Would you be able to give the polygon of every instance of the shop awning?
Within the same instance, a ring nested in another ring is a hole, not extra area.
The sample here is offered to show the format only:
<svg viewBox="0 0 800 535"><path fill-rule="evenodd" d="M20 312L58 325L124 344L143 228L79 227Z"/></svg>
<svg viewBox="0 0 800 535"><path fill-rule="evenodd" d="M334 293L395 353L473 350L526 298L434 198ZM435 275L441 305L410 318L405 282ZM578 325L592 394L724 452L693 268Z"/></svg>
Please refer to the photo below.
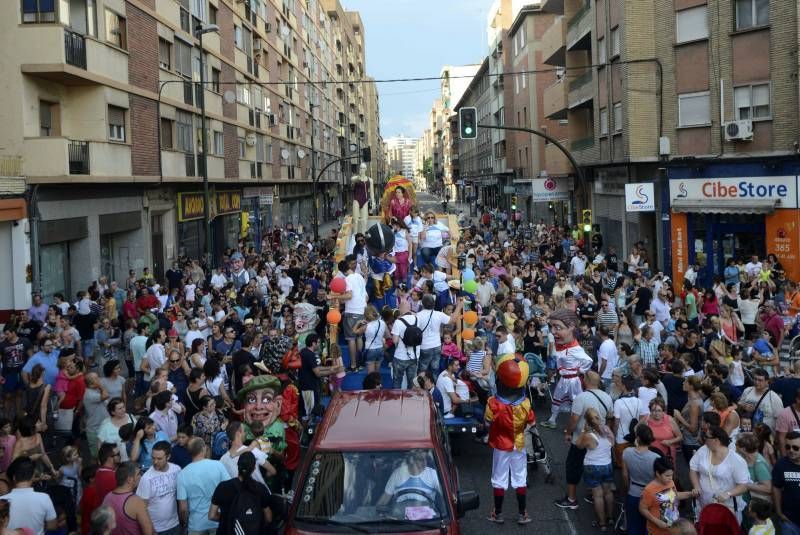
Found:
<svg viewBox="0 0 800 535"><path fill-rule="evenodd" d="M773 199L749 199L745 201L741 199L720 200L720 199L709 200L685 199L672 199L671 206L672 211L680 213L711 213L734 214L760 214L771 213L776 209L777 200Z"/></svg>

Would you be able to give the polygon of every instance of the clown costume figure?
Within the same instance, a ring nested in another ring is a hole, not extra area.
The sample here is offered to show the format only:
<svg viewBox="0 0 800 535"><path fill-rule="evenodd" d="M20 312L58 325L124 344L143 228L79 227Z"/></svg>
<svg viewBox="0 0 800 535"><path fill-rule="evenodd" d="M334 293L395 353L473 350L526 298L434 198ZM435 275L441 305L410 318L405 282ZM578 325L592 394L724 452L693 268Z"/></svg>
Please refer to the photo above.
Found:
<svg viewBox="0 0 800 535"><path fill-rule="evenodd" d="M559 412L570 412L574 398L583 391L581 376L591 369L593 361L575 339L575 331L578 321L577 315L571 310L563 308L551 313L547 321L555 341L557 371L560 377L554 391L550 418L541 425L550 428L555 428Z"/></svg>
<svg viewBox="0 0 800 535"><path fill-rule="evenodd" d="M487 519L497 524L505 522L501 515L505 492L509 482L516 492L519 513L517 523L521 525L530 523L531 519L527 513L526 504L527 474L527 456L525 444L525 434L528 428L535 423L535 415L524 391L529 377L529 368L526 360L518 360L514 355L509 354L499 357L496 367L496 381L497 394L488 399L483 419L489 427L488 444L493 450L493 455L491 484L493 488L494 506Z"/></svg>
<svg viewBox="0 0 800 535"><path fill-rule="evenodd" d="M239 252L235 252L231 257L231 282L233 283L234 287L237 292L243 287L247 285L250 279L248 271L244 268L245 262L243 255Z"/></svg>

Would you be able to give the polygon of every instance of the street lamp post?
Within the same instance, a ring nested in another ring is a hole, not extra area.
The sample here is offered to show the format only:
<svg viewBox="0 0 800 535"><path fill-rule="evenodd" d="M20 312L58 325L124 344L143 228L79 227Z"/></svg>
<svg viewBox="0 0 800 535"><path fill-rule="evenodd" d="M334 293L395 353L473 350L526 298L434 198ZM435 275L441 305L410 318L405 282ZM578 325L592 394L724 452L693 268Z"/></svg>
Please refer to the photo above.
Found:
<svg viewBox="0 0 800 535"><path fill-rule="evenodd" d="M315 147L314 124L314 109L320 106L312 103L309 106L309 111L311 118L311 165L312 187L313 217L313 231L315 243L319 241L319 213L318 215L319 202L317 196L317 189L318 180L316 174Z"/></svg>
<svg viewBox="0 0 800 535"><path fill-rule="evenodd" d="M213 268L213 262L210 213L210 201L209 184L207 164L207 149L208 144L206 124L205 91L205 79L203 45L203 34L208 33L218 32L220 28L216 25L203 25L201 24L195 27L195 36L199 39L200 57L200 87L201 131L202 157L202 170L204 201L204 217L205 249L207 269Z"/></svg>

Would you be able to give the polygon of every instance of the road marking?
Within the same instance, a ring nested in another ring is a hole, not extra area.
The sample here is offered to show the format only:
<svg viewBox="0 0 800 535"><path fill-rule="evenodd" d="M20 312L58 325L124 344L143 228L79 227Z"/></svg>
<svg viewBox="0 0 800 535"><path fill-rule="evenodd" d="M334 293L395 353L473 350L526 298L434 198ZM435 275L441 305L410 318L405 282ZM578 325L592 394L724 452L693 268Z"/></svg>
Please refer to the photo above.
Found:
<svg viewBox="0 0 800 535"><path fill-rule="evenodd" d="M562 514L569 528L571 534L576 535L578 533L571 518L566 509L561 509Z"/></svg>

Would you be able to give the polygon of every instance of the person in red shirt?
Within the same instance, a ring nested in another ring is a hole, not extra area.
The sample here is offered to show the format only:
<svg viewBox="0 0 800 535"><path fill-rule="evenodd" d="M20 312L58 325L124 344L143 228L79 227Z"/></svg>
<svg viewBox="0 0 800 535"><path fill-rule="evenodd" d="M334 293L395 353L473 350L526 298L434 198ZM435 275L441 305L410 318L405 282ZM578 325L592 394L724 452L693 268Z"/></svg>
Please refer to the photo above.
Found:
<svg viewBox="0 0 800 535"><path fill-rule="evenodd" d="M101 505L102 501L97 494L96 478L97 466L87 466L82 469L81 473L81 477L83 484L83 492L79 504L79 509L81 525L81 534L88 535L90 531L90 520L92 512Z"/></svg>
<svg viewBox="0 0 800 535"><path fill-rule="evenodd" d="M146 288L142 288L142 293L136 301L136 307L140 314L151 309L160 307L160 303L157 297L149 292L148 288L144 287Z"/></svg>
<svg viewBox="0 0 800 535"><path fill-rule="evenodd" d="M761 319L764 321L764 330L768 332L772 338L771 342L774 348L780 348L783 339L784 331L784 324L783 319L777 312L776 306L773 301L767 301L764 306L765 312Z"/></svg>
<svg viewBox="0 0 800 535"><path fill-rule="evenodd" d="M107 494L117 486L116 479L116 468L120 460L120 454L117 444L103 443L100 447L98 454L98 460L100 465L97 469L94 479L94 485L96 494L97 506L101 503Z"/></svg>

